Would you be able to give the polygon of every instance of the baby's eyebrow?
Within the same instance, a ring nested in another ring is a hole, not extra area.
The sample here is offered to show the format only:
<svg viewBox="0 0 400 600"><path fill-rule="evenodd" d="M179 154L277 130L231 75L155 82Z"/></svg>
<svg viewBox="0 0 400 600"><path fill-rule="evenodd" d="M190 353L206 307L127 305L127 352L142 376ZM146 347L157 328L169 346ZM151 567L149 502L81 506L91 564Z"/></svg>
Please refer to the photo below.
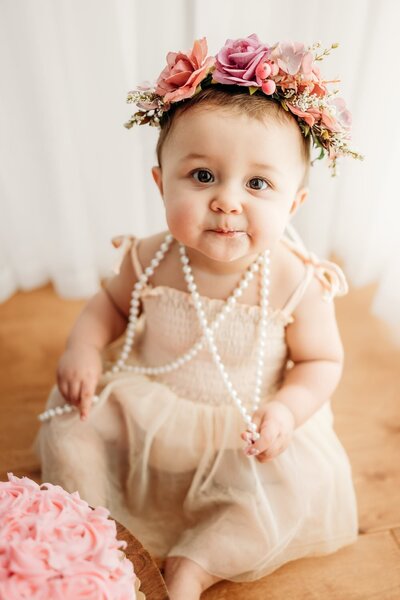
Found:
<svg viewBox="0 0 400 600"><path fill-rule="evenodd" d="M251 166L257 168L273 171L278 175L282 175L281 171L274 166L272 165L261 163L252 163Z"/></svg>
<svg viewBox="0 0 400 600"><path fill-rule="evenodd" d="M200 159L211 158L208 156L203 154L195 153L191 153L181 158L180 162L181 162L192 159Z"/></svg>
<svg viewBox="0 0 400 600"><path fill-rule="evenodd" d="M280 170L275 167L276 166L260 163L253 163L249 166L259 168L267 170L274 171L277 175L281 175L281 174ZM204 154L196 153L189 153L189 154L183 157L179 162L183 162L187 160L196 159L208 159L213 158Z"/></svg>

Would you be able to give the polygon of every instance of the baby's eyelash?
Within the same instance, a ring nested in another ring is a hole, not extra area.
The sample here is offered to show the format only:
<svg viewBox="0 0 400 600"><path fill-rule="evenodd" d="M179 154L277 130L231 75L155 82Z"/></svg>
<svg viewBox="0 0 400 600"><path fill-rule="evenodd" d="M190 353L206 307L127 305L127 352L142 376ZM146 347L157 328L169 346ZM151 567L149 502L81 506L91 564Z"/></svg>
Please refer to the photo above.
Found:
<svg viewBox="0 0 400 600"><path fill-rule="evenodd" d="M205 172L211 175L212 177L212 173L207 169L202 168L198 168L190 172L190 176L193 177L195 173L201 172ZM267 184L268 188L269 188L272 188L271 184L265 179L266 178L255 176L257 177L252 177L249 181L255 180L259 180L262 181ZM258 190L256 188L255 191L263 191L267 188L263 188ZM210 183L208 182L203 182L196 180L200 183Z"/></svg>
<svg viewBox="0 0 400 600"><path fill-rule="evenodd" d="M195 173L202 172L206 172L211 175L212 175L210 171L206 169L202 168L199 168L192 171L191 170L190 176L193 177ZM201 183L206 183L204 182L198 182Z"/></svg>
<svg viewBox="0 0 400 600"><path fill-rule="evenodd" d="M250 181L255 180L263 181L263 182L267 184L268 188L271 188L271 186L269 182L265 179L261 177L254 177L250 179ZM262 188L264 189L256 190L254 191L263 191L267 188Z"/></svg>

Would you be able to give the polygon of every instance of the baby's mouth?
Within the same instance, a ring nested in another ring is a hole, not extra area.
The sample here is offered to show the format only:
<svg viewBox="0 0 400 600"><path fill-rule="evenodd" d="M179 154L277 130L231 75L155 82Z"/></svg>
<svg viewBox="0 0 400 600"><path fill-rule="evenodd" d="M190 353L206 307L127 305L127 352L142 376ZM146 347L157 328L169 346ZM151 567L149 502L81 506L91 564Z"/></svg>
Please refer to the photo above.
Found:
<svg viewBox="0 0 400 600"><path fill-rule="evenodd" d="M208 230L220 236L232 238L233 237L238 237L242 236L246 234L246 232L242 230L236 230L220 229L221 228L218 229Z"/></svg>

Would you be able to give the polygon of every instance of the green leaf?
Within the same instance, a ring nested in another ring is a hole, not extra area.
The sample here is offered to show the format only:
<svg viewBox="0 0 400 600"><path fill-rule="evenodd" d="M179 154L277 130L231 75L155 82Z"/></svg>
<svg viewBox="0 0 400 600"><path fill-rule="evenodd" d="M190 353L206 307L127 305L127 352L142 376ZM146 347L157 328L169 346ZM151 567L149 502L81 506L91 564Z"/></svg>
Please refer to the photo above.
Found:
<svg viewBox="0 0 400 600"><path fill-rule="evenodd" d="M250 95L253 95L256 91L260 89L259 87L253 86L249 86L249 91Z"/></svg>
<svg viewBox="0 0 400 600"><path fill-rule="evenodd" d="M321 160L325 155L325 149L322 147L321 146L321 151L319 157L318 155L317 160Z"/></svg>
<svg viewBox="0 0 400 600"><path fill-rule="evenodd" d="M289 112L289 109L285 101L283 100L281 100L281 104L284 109Z"/></svg>
<svg viewBox="0 0 400 600"><path fill-rule="evenodd" d="M201 90L202 92L201 82L196 88L194 93L193 96L197 95Z"/></svg>

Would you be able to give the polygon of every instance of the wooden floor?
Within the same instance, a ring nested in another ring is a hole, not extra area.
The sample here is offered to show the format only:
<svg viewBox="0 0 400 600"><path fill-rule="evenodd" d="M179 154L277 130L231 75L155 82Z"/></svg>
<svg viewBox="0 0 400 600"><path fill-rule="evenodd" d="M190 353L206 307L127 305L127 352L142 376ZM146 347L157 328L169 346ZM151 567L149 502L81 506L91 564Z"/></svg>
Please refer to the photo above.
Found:
<svg viewBox="0 0 400 600"><path fill-rule="evenodd" d="M336 300L338 320L347 354L343 379L333 398L336 430L349 455L353 470L359 509L360 535L357 543L329 556L299 560L288 564L264 579L250 584L219 583L202 595L207 600L371 600L400 600L400 350L391 346L386 325L369 315L368 309L374 292L374 285L366 288L352 291L348 296ZM56 364L73 321L84 303L80 301L69 301L58 299L50 285L30 292L19 293L0 307L0 479L5 480L7 471L19 476L25 475L40 481L38 461L30 448L39 425L36 416L42 409L50 387L53 383Z"/></svg>

